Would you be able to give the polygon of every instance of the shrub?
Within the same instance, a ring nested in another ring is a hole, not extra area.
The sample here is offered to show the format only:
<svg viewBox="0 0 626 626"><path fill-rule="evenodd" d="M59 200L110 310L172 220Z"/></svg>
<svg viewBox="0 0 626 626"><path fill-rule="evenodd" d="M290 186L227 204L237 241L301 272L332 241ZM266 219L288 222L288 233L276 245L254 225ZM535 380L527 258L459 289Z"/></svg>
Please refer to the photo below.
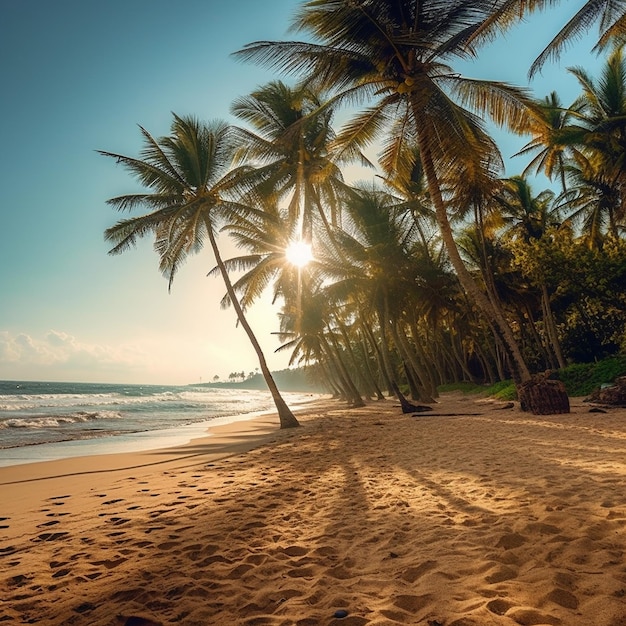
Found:
<svg viewBox="0 0 626 626"><path fill-rule="evenodd" d="M584 396L589 394L596 388L603 384L608 384L613 382L617 377L626 375L626 355L622 355L608 358L595 363L575 364L558 371L557 376L565 385L568 395L573 396Z"/></svg>

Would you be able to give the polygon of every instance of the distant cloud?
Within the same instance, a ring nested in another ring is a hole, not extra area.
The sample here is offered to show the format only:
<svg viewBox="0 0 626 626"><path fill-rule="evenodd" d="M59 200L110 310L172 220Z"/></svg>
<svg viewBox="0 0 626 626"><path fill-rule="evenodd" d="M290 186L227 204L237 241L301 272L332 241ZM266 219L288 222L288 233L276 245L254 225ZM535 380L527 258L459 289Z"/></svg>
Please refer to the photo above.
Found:
<svg viewBox="0 0 626 626"><path fill-rule="evenodd" d="M146 356L141 350L127 346L117 348L83 342L73 336L61 331L51 330L42 337L35 337L25 333L13 334L7 331L0 331L0 378L17 379L17 378L66 379L70 377L74 380L125 380L145 370Z"/></svg>

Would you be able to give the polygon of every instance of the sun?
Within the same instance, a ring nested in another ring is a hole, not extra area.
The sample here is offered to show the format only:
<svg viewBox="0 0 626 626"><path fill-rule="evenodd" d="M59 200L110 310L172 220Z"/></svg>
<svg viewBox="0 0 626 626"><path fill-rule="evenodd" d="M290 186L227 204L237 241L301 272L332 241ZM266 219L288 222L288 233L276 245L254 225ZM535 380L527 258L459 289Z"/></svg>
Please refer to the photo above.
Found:
<svg viewBox="0 0 626 626"><path fill-rule="evenodd" d="M300 241L292 242L287 248L285 253L287 259L291 264L300 268L305 267L313 258L311 247L311 245L301 240Z"/></svg>

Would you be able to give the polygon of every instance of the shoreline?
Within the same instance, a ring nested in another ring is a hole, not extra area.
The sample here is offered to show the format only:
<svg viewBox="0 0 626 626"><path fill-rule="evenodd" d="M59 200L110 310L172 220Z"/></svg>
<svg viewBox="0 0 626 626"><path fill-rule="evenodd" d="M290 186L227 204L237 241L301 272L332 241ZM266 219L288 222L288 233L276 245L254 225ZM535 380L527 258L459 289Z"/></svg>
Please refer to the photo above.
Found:
<svg viewBox="0 0 626 626"><path fill-rule="evenodd" d="M96 437L5 448L0 448L0 469L24 464L48 462L64 459L115 454L131 453L183 446L193 440L204 437L215 427L232 423L240 423L265 415L272 415L275 411L274 407L263 410L217 416L182 426L168 428L133 432L101 437ZM311 399L290 404L290 408L297 414L309 405L322 401L329 396L321 394L311 394Z"/></svg>
<svg viewBox="0 0 626 626"><path fill-rule="evenodd" d="M72 474L57 475L70 460L13 467L27 482L0 485L0 621L76 626L155 626L211 624L392 626L398 624L435 624L445 626L510 626L521 625L584 626L619 626L626 621L626 504L622 493L626 475L626 408L591 414L579 398L572 401L572 414L537 417L484 398L445 393L432 414L404 415L392 399L351 410L333 399L297 413L303 427L280 431L275 414L247 421L245 433L226 424L207 437L178 448L84 459ZM333 617L343 609L348 617Z"/></svg>
<svg viewBox="0 0 626 626"><path fill-rule="evenodd" d="M185 442L171 445L155 446L141 446L135 449L122 451L114 443L104 447L100 454L80 455L29 462L0 467L0 502L11 503L2 507L0 517L7 515L7 508L18 516L25 515L29 509L41 505L49 495L49 489L64 489L66 481L71 479L74 495L87 496L94 488L94 478L110 480L122 479L130 474L138 476L168 469L174 470L198 463L209 463L233 455L242 454L277 437L285 436L297 429L280 430L277 414L270 411L262 411L243 415L221 417L201 423L203 427L190 429L199 436L185 438ZM318 411L337 401L318 399L309 403L303 403L292 409L299 416ZM0 520L0 539L10 539L14 534L3 528L4 524ZM18 527L20 532L30 525L27 520L22 520ZM174 441L171 435L167 441ZM155 441L146 439L146 443Z"/></svg>

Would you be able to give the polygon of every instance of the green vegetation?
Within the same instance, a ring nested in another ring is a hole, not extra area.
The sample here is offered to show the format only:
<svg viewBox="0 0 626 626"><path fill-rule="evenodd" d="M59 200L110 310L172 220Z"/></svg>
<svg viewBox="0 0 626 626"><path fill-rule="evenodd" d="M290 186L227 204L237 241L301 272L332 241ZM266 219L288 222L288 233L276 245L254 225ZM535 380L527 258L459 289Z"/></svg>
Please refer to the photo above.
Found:
<svg viewBox="0 0 626 626"><path fill-rule="evenodd" d="M614 356L595 363L574 364L554 372L552 376L562 381L565 385L568 395L574 397L586 396L603 384L611 384L617 377L626 376L626 355ZM481 393L502 400L517 400L516 386L512 380L506 380L487 386L481 385L469 382L462 382L445 384L438 387L440 393L459 390L465 393Z"/></svg>
<svg viewBox="0 0 626 626"><path fill-rule="evenodd" d="M515 385L512 380L506 380L487 386L466 381L446 384L438 386L438 391L441 393L453 391L461 391L468 394L482 394L502 400L517 400L517 393Z"/></svg>
<svg viewBox="0 0 626 626"><path fill-rule="evenodd" d="M572 396L583 396L588 395L595 389L601 385L612 383L617 377L626 375L626 355L605 359L596 363L575 364L567 367L557 373L559 379L565 384L568 394Z"/></svg>

